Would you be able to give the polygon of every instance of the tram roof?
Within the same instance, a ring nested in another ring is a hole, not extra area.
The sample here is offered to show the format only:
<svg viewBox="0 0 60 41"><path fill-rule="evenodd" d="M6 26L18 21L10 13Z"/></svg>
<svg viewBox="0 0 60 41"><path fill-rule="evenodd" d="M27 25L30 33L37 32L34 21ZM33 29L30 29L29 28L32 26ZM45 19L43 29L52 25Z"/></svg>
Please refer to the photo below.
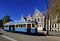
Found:
<svg viewBox="0 0 60 41"><path fill-rule="evenodd" d="M33 23L35 22L28 22L24 20L17 20L15 21L11 21L4 24L5 25L11 25L20 24L24 24L29 23L27 24Z"/></svg>
<svg viewBox="0 0 60 41"><path fill-rule="evenodd" d="M11 21L4 24L5 25L9 25L20 24L26 24L28 22L24 20L18 20L16 21Z"/></svg>
<svg viewBox="0 0 60 41"><path fill-rule="evenodd" d="M24 20L18 20L20 21L15 21L15 24L26 24L28 22Z"/></svg>
<svg viewBox="0 0 60 41"><path fill-rule="evenodd" d="M14 21L11 21L4 24L5 25L13 25Z"/></svg>

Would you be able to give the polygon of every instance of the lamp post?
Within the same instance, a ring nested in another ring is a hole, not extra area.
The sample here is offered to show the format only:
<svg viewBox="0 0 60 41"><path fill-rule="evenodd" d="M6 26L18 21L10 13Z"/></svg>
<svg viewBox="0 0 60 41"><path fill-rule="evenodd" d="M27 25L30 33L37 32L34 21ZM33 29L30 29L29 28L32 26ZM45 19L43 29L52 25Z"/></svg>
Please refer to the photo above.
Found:
<svg viewBox="0 0 60 41"><path fill-rule="evenodd" d="M46 4L47 12L47 35L49 35L49 17L48 8L49 10L48 5L48 0L46 0Z"/></svg>

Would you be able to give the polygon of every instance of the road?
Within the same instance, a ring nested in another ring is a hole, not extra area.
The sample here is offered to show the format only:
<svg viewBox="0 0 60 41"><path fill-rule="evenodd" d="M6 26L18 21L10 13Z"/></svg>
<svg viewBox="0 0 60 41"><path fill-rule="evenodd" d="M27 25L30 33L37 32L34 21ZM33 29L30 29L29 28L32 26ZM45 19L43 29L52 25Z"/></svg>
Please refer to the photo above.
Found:
<svg viewBox="0 0 60 41"><path fill-rule="evenodd" d="M1 36L2 32L1 34L0 32L0 41L11 41L7 39L6 38L2 37Z"/></svg>
<svg viewBox="0 0 60 41"><path fill-rule="evenodd" d="M9 38L5 38L11 40L14 41L12 40L17 41L60 41L60 37L52 36L47 36L35 35L30 35L19 33L15 33L9 32L2 30L0 30L1 34L2 33L4 34L0 35L2 37L3 35L4 38L7 37Z"/></svg>

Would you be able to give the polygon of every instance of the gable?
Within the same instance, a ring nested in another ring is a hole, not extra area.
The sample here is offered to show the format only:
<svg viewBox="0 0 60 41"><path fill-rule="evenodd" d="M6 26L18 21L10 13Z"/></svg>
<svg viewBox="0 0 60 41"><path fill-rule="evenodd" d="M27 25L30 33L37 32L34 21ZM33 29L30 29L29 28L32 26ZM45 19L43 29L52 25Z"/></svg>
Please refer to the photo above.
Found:
<svg viewBox="0 0 60 41"><path fill-rule="evenodd" d="M34 15L36 17L46 17L37 9L36 8Z"/></svg>

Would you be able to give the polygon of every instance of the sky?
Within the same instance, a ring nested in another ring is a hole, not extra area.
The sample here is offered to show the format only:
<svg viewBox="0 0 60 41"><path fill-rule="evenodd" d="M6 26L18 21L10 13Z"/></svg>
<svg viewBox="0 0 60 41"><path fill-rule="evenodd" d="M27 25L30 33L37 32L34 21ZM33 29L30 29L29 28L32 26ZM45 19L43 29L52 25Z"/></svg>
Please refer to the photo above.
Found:
<svg viewBox="0 0 60 41"><path fill-rule="evenodd" d="M0 0L0 18L1 20L4 16L9 15L12 20L20 20L22 14L24 14L22 15L26 17L30 14L31 15L34 15L35 9L36 8L40 11L42 12L46 12L46 0Z"/></svg>

